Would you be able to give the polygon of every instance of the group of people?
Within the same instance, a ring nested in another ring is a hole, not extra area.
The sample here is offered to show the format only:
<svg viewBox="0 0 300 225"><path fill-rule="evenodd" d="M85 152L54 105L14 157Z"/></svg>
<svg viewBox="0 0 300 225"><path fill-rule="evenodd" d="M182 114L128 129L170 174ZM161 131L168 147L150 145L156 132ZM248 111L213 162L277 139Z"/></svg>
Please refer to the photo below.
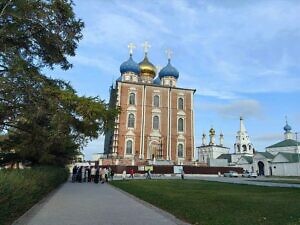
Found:
<svg viewBox="0 0 300 225"><path fill-rule="evenodd" d="M108 179L113 180L114 175L114 171L109 167L107 170L107 168L103 168L92 166L77 166L75 165L72 170L72 182L80 182L78 183L87 182L92 182L97 183L101 182L102 183L107 182L110 180Z"/></svg>

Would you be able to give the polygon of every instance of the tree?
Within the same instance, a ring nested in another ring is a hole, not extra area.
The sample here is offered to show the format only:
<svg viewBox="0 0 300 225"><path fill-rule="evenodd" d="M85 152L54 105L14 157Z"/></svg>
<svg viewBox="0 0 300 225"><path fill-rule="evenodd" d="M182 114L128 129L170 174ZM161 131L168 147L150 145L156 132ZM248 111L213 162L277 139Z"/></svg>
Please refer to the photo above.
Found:
<svg viewBox="0 0 300 225"><path fill-rule="evenodd" d="M81 31L83 24L81 20L76 19L72 9L72 1L62 0L19 0L11 1L7 0L0 3L0 44L0 67L0 131L6 131L8 138L0 143L2 151L9 152L13 151L21 160L29 160L34 163L59 164L65 164L73 157L86 142L104 132L106 127L114 125L107 122L117 115L118 110L108 109L105 102L96 97L79 97L69 83L49 78L41 73L41 68L48 67L52 69L56 64L65 70L72 67L66 57L75 55L75 51L78 42L82 36Z"/></svg>
<svg viewBox="0 0 300 225"><path fill-rule="evenodd" d="M17 58L23 59L27 64L38 68L47 67L53 68L54 65L59 65L63 69L69 69L72 65L67 61L67 56L74 56L77 45L82 36L81 31L84 25L80 19L76 19L72 7L72 1L66 0L5 0L0 2L0 67L2 72L7 71Z"/></svg>

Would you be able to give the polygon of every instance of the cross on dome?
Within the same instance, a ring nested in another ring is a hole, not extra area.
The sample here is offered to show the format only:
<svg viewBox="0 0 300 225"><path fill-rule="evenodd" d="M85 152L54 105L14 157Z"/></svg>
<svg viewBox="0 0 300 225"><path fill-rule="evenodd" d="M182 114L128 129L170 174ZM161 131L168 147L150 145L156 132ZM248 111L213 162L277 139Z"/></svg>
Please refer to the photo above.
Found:
<svg viewBox="0 0 300 225"><path fill-rule="evenodd" d="M170 60L173 54L173 51L170 49L168 49L164 52L166 52L168 60Z"/></svg>
<svg viewBox="0 0 300 225"><path fill-rule="evenodd" d="M147 54L149 49L151 48L151 46L146 40L142 45L144 49L145 54Z"/></svg>
<svg viewBox="0 0 300 225"><path fill-rule="evenodd" d="M133 49L137 48L136 47L133 43L129 43L128 46L129 52L131 56L133 53Z"/></svg>

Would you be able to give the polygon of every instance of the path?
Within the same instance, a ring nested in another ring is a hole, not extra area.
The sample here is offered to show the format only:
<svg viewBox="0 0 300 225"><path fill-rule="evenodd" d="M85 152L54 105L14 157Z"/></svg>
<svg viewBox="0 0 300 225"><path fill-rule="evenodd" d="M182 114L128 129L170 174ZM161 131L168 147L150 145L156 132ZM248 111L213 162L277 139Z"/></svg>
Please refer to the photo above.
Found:
<svg viewBox="0 0 300 225"><path fill-rule="evenodd" d="M258 186L273 187L277 187L296 188L300 188L300 184L282 183L270 182L270 180L274 181L279 180L288 180L285 178L275 178L277 177L271 178L262 177L254 178L244 178L240 177L236 178L222 177L218 177L217 175L211 176L207 175L190 175L186 174L184 179L200 180L213 181L226 183L241 184L254 185ZM155 176L151 179L174 179L181 180L180 175L176 175L178 176ZM141 177L137 177L134 179L146 179L142 176ZM117 176L117 179L121 179L120 177L118 178Z"/></svg>
<svg viewBox="0 0 300 225"><path fill-rule="evenodd" d="M300 184L293 184L283 183L269 182L267 181L274 180L276 179L267 178L261 177L263 178L240 178L242 177L237 178L219 177L199 177L193 179L197 179L209 181L223 182L226 183L243 184L260 186L271 187L276 187L295 188L300 188ZM282 179L278 179L276 180L280 180ZM268 182L263 182L266 181Z"/></svg>
<svg viewBox="0 0 300 225"><path fill-rule="evenodd" d="M44 201L40 205L36 205L33 210L30 210L28 214L22 217L13 224L16 225L88 225L136 225L140 224L155 225L167 225L184 224L172 216L154 207L144 204L139 201L134 199L113 187L108 184L80 183L73 183L67 182Z"/></svg>

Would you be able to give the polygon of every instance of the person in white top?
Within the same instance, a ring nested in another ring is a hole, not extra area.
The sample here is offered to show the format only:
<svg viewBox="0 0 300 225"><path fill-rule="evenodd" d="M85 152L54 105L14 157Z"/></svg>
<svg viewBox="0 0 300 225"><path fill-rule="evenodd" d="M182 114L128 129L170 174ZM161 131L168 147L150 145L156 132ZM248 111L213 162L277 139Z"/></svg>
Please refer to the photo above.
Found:
<svg viewBox="0 0 300 225"><path fill-rule="evenodd" d="M95 176L96 172L96 168L94 167L92 167L91 172L91 180L93 183Z"/></svg>
<svg viewBox="0 0 300 225"><path fill-rule="evenodd" d="M125 180L126 178L126 170L124 170L122 174L122 179Z"/></svg>

